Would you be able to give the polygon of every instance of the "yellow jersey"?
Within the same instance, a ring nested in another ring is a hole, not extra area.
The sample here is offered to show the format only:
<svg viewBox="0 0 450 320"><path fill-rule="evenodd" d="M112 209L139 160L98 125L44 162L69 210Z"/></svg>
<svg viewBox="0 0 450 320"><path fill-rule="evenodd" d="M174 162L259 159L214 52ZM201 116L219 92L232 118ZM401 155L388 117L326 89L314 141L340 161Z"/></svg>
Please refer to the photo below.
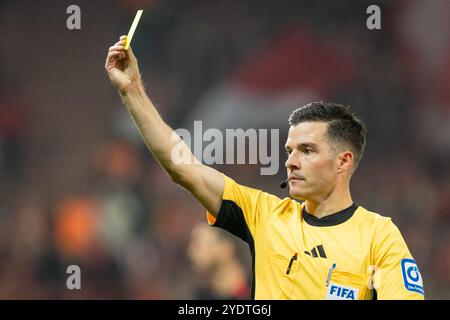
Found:
<svg viewBox="0 0 450 320"><path fill-rule="evenodd" d="M252 256L252 299L334 299L345 300L368 299L425 299L421 274L399 230L390 219L355 205L336 213L320 218L315 217L307 212L303 204L290 198L281 199L274 195L255 189L240 185L224 174L225 186L220 210L216 218L207 212L207 218L210 225L225 229L248 243Z"/></svg>

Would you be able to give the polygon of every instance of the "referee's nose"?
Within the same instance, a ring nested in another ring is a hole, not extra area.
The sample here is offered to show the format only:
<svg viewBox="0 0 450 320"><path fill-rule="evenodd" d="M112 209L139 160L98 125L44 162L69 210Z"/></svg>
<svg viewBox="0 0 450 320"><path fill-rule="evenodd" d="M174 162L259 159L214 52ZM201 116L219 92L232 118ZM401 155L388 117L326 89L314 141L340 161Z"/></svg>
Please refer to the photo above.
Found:
<svg viewBox="0 0 450 320"><path fill-rule="evenodd" d="M289 154L288 158L285 163L285 167L289 170L287 171L299 170L301 167L300 162L297 156L295 151L294 151Z"/></svg>

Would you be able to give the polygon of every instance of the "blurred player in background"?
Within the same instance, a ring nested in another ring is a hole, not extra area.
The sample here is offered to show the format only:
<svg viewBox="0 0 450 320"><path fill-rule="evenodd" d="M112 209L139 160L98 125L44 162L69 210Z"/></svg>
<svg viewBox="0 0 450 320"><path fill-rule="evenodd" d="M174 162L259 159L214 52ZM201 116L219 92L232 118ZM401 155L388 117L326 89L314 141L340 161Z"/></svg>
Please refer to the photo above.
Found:
<svg viewBox="0 0 450 320"><path fill-rule="evenodd" d="M192 230L191 238L188 247L188 255L190 259L204 286L198 289L195 298L202 299L248 299L250 292L247 279L247 273L237 255L236 250L236 246L230 238L222 232L214 230L204 223L196 225Z"/></svg>

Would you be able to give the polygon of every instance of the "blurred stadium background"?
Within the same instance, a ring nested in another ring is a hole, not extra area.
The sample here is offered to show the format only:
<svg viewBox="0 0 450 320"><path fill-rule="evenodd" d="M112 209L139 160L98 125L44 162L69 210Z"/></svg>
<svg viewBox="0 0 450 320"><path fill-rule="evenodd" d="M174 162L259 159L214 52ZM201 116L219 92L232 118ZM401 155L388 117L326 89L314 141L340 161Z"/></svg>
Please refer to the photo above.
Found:
<svg viewBox="0 0 450 320"><path fill-rule="evenodd" d="M232 238L234 250L224 243L219 252L229 252L227 263L214 254L215 246L205 248L200 244L231 240L225 233L210 234L196 225L205 219L204 210L182 189L173 184L146 150L132 121L106 77L103 67L107 50L121 34L126 34L137 8L145 9L132 43L147 89L165 119L173 128L190 127L193 119L204 120L204 128L280 128L280 147L286 138L288 117L291 109L313 100L335 101L348 105L366 121L369 130L367 152L353 180L352 189L355 202L391 217L399 227L421 269L427 299L450 299L450 2L446 0L344 1L205 1L122 0L100 1L20 1L0 2L0 29L3 43L0 58L0 299L39 299L61 298L164 299L244 298L249 296L247 283L251 265L248 251L244 244ZM224 165L217 167L241 183L268 191L283 197L287 194L277 186L285 176L283 152L277 176L260 176L258 165ZM366 7L375 3L382 8L382 30L369 31L366 27ZM80 265L82 272L82 290L69 291L66 287L66 267L72 264ZM66 9L72 3L81 7L81 30L70 31L66 27Z"/></svg>

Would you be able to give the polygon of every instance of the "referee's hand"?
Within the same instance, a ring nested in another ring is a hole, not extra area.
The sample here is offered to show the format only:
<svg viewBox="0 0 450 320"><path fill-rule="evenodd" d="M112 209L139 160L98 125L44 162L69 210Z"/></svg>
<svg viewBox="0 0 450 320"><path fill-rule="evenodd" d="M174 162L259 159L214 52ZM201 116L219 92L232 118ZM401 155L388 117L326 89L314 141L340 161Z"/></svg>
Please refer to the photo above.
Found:
<svg viewBox="0 0 450 320"><path fill-rule="evenodd" d="M105 69L112 83L121 93L125 93L135 87L142 84L141 83L140 73L138 67L137 60L132 51L131 46L125 51L125 42L126 36L121 36L119 41L109 48L105 64Z"/></svg>

